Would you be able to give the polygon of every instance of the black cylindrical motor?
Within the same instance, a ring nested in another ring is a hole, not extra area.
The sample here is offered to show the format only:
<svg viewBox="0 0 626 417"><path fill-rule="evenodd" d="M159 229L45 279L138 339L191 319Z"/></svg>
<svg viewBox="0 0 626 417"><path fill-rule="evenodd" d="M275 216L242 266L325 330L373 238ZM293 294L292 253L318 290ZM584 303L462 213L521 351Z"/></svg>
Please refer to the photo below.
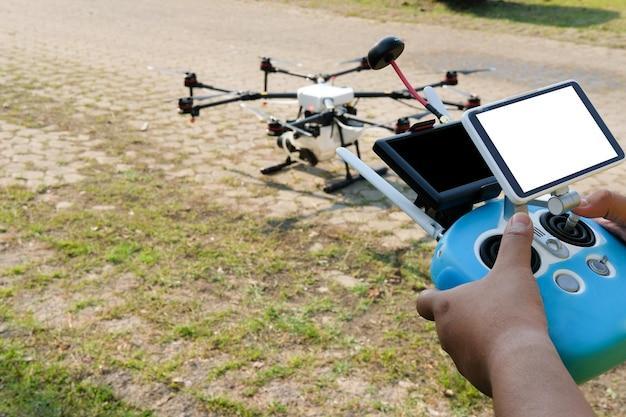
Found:
<svg viewBox="0 0 626 417"><path fill-rule="evenodd" d="M287 132L288 129L284 127L284 126L277 122L268 122L267 127L267 134L270 136L279 136L286 132Z"/></svg>
<svg viewBox="0 0 626 417"><path fill-rule="evenodd" d="M454 86L458 84L458 73L455 71L447 71L445 77L445 84L450 86Z"/></svg>
<svg viewBox="0 0 626 417"><path fill-rule="evenodd" d="M191 98L180 98L178 102L178 106L181 113L186 114L188 114L192 112L193 106L193 99Z"/></svg>
<svg viewBox="0 0 626 417"><path fill-rule="evenodd" d="M187 73L184 80L184 86L187 87L194 87L198 84L196 74L194 73Z"/></svg>
<svg viewBox="0 0 626 417"><path fill-rule="evenodd" d="M481 104L481 100L479 97L475 96L470 96L465 104L466 108L470 109L472 108L479 107Z"/></svg>
<svg viewBox="0 0 626 417"><path fill-rule="evenodd" d="M410 127L410 122L408 118L404 117L405 118L399 118L396 123L395 129L395 133L398 134L406 132Z"/></svg>

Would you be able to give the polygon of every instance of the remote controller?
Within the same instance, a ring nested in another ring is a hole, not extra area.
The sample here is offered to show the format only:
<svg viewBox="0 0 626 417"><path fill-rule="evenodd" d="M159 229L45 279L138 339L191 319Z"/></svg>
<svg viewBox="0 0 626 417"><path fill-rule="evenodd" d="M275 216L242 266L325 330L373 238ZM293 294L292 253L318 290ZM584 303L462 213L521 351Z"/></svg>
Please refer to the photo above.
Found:
<svg viewBox="0 0 626 417"><path fill-rule="evenodd" d="M370 67L375 70L391 65L414 98L425 106L441 123L434 128L432 123L415 124L407 133L376 141L374 151L418 194L414 204L347 149L338 147L337 154L407 214L438 242L431 263L432 281L438 289L445 290L480 279L486 275L495 263L504 227L515 211L527 211L534 225L534 235L531 251L531 266L544 304L550 336L566 367L576 382L581 383L626 361L626 244L593 221L581 218L569 212L580 203L580 196L567 188L570 183L622 162L625 154L577 82L567 81L466 111L461 122L451 122L444 105L432 89L426 91L427 100L417 94L395 62L405 47L398 37L387 37L375 45L368 55ZM535 199L549 194L553 195L547 202ZM505 194L505 199L496 199L502 190Z"/></svg>
<svg viewBox="0 0 626 417"><path fill-rule="evenodd" d="M596 223L586 219L580 219L571 233L564 232L568 215L552 215L544 202L530 202L528 210L534 225L534 239L532 245L532 268L544 303L550 336L569 372L577 383L582 383L626 361L626 246ZM484 277L495 263L500 241L506 222L505 200L492 200L460 217L447 230L345 148L338 148L337 154L352 166L372 184L404 211L430 235L438 241L431 263L432 281L439 290L446 290Z"/></svg>

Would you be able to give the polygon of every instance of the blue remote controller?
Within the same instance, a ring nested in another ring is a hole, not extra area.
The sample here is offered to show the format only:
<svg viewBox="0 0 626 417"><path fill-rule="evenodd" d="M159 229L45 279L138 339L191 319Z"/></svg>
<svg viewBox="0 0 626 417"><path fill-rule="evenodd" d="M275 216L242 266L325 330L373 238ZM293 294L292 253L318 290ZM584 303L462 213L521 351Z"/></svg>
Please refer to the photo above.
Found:
<svg viewBox="0 0 626 417"><path fill-rule="evenodd" d="M557 236L566 216L552 216L546 208L530 204L528 209L534 225L533 256L532 265L544 304L550 335L564 363L576 382L581 383L602 373L626 360L626 245L593 221L581 219L567 243ZM482 278L488 273L495 260L500 239L506 223L503 217L503 200L490 202L468 213L455 222L443 235L436 248L431 265L432 279L437 288L444 290Z"/></svg>
<svg viewBox="0 0 626 417"><path fill-rule="evenodd" d="M378 42L368 53L369 68L380 69L391 64L408 91L439 120L440 126L433 127L434 120L414 124L407 133L377 141L373 149L418 195L414 204L345 148L337 148L337 154L438 241L431 265L432 280L438 289L445 290L483 278L494 265L506 222L505 215L527 203L534 227L531 266L543 300L550 336L565 365L577 383L584 382L626 361L626 248L623 242L592 221L563 214L577 206L580 201L577 194L568 192L568 184L620 163L626 155L578 83L570 80L465 111L461 122L451 122L446 107L431 87L424 88L426 102L409 83L395 62L404 49L404 44L398 37L387 37ZM550 193L555 197L550 211L534 199ZM494 200L501 187L508 200ZM474 204L484 201L484 205L474 209Z"/></svg>
<svg viewBox="0 0 626 417"><path fill-rule="evenodd" d="M550 335L565 365L577 383L582 383L626 361L626 245L595 222L587 219L580 219L573 230L564 232L567 215L552 215L543 203L529 202L528 210L534 225L534 236L532 246L532 267L544 304ZM430 235L438 240L431 264L432 280L437 288L444 290L480 279L486 275L495 262L502 234L507 222L504 216L504 200L491 200L460 217L446 230L347 149L339 147L337 154L401 209Z"/></svg>

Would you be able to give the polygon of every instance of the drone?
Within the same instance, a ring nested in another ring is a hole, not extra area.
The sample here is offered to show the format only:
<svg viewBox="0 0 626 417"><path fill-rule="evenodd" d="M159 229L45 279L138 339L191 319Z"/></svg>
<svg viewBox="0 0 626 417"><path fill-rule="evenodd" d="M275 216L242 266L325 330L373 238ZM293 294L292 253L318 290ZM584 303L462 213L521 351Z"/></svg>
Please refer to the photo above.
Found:
<svg viewBox="0 0 626 417"><path fill-rule="evenodd" d="M480 106L482 101L478 95L464 92L455 88L459 81L459 76L494 70L494 68L459 69L446 71L443 80L415 88L405 84L406 89L390 91L355 91L350 87L333 85L339 76L376 69L370 57L366 56L341 62L352 67L331 73L306 74L287 69L270 57L261 57L260 69L263 73L263 91L231 90L200 82L195 72L185 71L184 85L189 91L189 95L178 100L179 114L190 115L193 122L204 109L237 102L245 109L253 113L262 121L266 123L268 136L276 137L276 145L284 155L284 161L262 169L261 173L265 175L273 174L295 164L307 164L313 167L322 161L334 159L336 148L353 146L360 159L359 138L366 129L378 128L397 133L422 129L433 124L435 120L411 124L433 113L433 107L429 108L428 100L436 95L433 88L447 88L466 97L463 102L442 101L443 105L452 109L465 110ZM423 111L395 119L395 125L367 120L357 117L357 106L359 99L388 98ZM250 101L282 100L286 99L297 100L298 109L295 119L283 120L244 103ZM281 74L305 80L311 83L291 92L268 92L269 77L273 74ZM345 179L329 183L322 189L328 193L332 193L363 179L360 175L352 175L349 164L345 163ZM425 109L407 103L419 96L422 91L428 99L419 101ZM198 90L210 90L210 95L194 95ZM376 171L383 176L387 168L382 168Z"/></svg>

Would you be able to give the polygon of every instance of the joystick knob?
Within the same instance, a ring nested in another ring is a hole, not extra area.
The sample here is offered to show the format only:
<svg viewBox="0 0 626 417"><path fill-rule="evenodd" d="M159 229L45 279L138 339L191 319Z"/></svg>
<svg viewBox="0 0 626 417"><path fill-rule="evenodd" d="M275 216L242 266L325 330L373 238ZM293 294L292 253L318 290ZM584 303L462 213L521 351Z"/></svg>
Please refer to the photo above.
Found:
<svg viewBox="0 0 626 417"><path fill-rule="evenodd" d="M405 46L403 41L397 37L393 36L388 36L381 40L371 48L368 54L367 59L370 67L375 70L381 69L389 65L391 62L396 60L402 53Z"/></svg>

